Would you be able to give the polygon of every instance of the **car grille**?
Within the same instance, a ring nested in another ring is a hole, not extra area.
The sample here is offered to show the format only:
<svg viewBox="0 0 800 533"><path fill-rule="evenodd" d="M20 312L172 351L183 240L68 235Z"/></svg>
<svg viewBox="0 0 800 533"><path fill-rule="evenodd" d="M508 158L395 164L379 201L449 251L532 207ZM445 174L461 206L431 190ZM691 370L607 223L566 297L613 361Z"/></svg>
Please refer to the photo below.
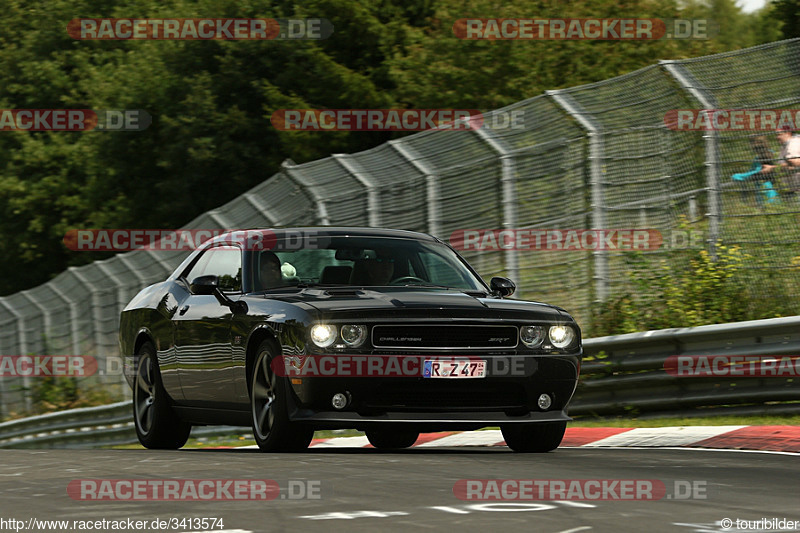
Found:
<svg viewBox="0 0 800 533"><path fill-rule="evenodd" d="M449 325L442 324L420 325L377 325L372 328L372 342L374 347L378 348L451 349L499 349L516 347L518 342L518 330L516 326L494 325Z"/></svg>
<svg viewBox="0 0 800 533"><path fill-rule="evenodd" d="M375 390L362 400L362 406L371 409L391 410L464 411L497 410L517 409L525 406L525 391L521 385L505 383L483 384L468 385L462 381L458 383L435 380L399 385L388 385Z"/></svg>

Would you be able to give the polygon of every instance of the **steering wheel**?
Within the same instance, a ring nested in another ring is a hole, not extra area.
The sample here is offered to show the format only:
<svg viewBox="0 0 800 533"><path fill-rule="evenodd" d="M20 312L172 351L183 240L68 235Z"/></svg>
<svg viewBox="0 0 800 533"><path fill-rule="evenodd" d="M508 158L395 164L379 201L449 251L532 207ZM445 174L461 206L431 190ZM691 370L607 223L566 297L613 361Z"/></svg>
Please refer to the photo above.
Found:
<svg viewBox="0 0 800 533"><path fill-rule="evenodd" d="M427 283L426 281L420 278L412 276L404 276L391 281L390 281L389 285L398 285L413 281L421 282L423 283Z"/></svg>

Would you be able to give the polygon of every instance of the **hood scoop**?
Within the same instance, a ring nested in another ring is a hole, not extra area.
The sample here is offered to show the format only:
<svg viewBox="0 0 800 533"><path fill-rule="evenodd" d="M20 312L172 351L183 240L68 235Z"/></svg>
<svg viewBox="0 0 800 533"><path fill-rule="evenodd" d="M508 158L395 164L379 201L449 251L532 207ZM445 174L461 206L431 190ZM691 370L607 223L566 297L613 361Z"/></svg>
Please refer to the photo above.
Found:
<svg viewBox="0 0 800 533"><path fill-rule="evenodd" d="M362 290L351 288L337 288L333 289L325 289L324 294L330 297L336 298L337 297L349 297L347 298L364 296L364 292Z"/></svg>

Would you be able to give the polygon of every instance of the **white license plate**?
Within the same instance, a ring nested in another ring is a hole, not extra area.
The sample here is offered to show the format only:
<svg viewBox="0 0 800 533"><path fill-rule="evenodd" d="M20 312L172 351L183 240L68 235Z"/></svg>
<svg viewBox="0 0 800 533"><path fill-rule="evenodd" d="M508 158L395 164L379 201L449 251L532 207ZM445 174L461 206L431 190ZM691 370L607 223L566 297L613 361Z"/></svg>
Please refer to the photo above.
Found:
<svg viewBox="0 0 800 533"><path fill-rule="evenodd" d="M446 360L448 359L438 360L424 360L423 377L428 378L444 378L453 379L460 378L464 379L475 378L482 378L486 377L486 361L480 360Z"/></svg>

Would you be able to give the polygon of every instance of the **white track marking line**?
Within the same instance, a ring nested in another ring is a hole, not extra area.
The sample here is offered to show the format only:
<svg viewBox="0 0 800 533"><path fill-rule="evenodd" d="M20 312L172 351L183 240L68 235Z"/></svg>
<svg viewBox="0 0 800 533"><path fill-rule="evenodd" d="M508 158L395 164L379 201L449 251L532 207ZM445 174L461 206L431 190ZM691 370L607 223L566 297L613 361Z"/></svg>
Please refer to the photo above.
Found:
<svg viewBox="0 0 800 533"><path fill-rule="evenodd" d="M800 456L800 452L792 452L765 450L735 449L729 448L704 448L685 446L676 447L630 446L609 446L602 449L615 450L651 450L655 451L664 450L690 451L713 452L755 453L781 455L794 456ZM581 450L587 448L584 446L582 447L562 447L566 449Z"/></svg>
<svg viewBox="0 0 800 533"><path fill-rule="evenodd" d="M415 446L416 448L431 447L466 446L491 446L504 440L500 430L487 430L483 431L469 431L447 436Z"/></svg>
<svg viewBox="0 0 800 533"><path fill-rule="evenodd" d="M563 449L603 448L608 449L658 449L753 453L759 453L779 455L800 456L800 452L720 448L703 448L688 446L699 441L749 426L685 426L687 427L638 428L581 446L562 446ZM499 445L503 440L501 431L495 430L461 432L421 444L415 447L431 448L440 447L485 446ZM369 442L364 435L354 437L336 437L310 446L314 448L330 448L365 447ZM256 445L237 447L233 449L259 449ZM634 438L622 438L631 433Z"/></svg>
<svg viewBox="0 0 800 533"><path fill-rule="evenodd" d="M680 427L639 428L628 431L586 444L582 447L631 446L655 446L659 447L689 445L713 437L736 430L741 429L748 426L682 426Z"/></svg>
<svg viewBox="0 0 800 533"><path fill-rule="evenodd" d="M362 448L368 445L369 442L366 436L356 436L352 437L338 437L327 440L327 441L311 445L311 447L315 449L320 448L346 448L353 447Z"/></svg>

